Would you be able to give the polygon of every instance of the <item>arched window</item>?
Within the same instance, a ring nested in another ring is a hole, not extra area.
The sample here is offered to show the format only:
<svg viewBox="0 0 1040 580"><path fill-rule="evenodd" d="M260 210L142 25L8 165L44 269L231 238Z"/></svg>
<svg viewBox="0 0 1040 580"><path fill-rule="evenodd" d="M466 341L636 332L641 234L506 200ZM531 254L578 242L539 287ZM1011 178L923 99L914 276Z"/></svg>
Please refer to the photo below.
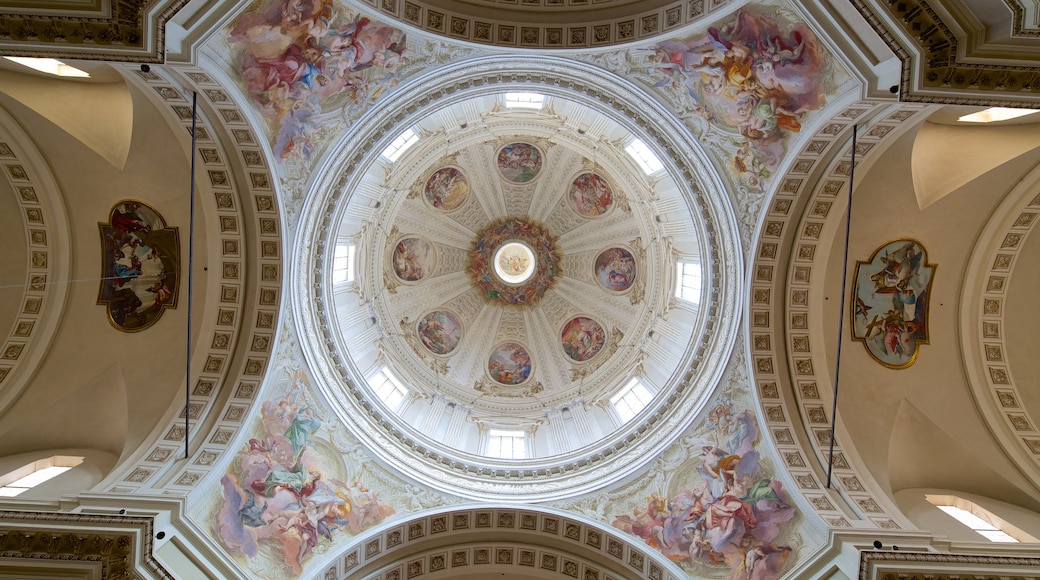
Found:
<svg viewBox="0 0 1040 580"><path fill-rule="evenodd" d="M60 456L53 456L48 458L39 460L12 471L0 478L0 497L11 497L16 496L51 479L83 463L83 457Z"/></svg>
<svg viewBox="0 0 1040 580"><path fill-rule="evenodd" d="M927 494L925 498L939 509L990 541L1009 543L1025 542L1036 543L1038 540L976 504L968 500L956 496Z"/></svg>

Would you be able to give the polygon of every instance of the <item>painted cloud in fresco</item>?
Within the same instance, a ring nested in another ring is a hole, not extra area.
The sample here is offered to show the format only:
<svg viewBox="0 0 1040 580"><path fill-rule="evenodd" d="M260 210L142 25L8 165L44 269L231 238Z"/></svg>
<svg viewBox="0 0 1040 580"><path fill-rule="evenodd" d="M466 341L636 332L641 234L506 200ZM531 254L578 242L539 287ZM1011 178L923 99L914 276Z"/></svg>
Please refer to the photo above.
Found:
<svg viewBox="0 0 1040 580"><path fill-rule="evenodd" d="M305 375L301 372L294 377L292 386L282 399L265 401L261 410L263 432L260 437L250 439L231 464L226 475L222 478L223 504L215 518L220 540L231 553L242 553L251 560L257 558L283 562L287 577L297 577L302 573L304 561L315 547L332 541L334 533L356 534L395 513L394 508L380 501L378 491L368 490L358 478L348 482L347 467L328 441L321 437L322 423L311 406L304 399Z"/></svg>
<svg viewBox="0 0 1040 580"><path fill-rule="evenodd" d="M786 136L799 131L805 114L823 107L826 103L824 81L829 78L823 46L804 23L788 21L777 9L748 5L740 9L726 22L711 28L702 36L658 42L650 47L650 72L658 79L655 86L671 88L685 92L693 101L693 112L733 136L737 149L732 161L734 171L752 188L761 189L783 158Z"/></svg>
<svg viewBox="0 0 1040 580"><path fill-rule="evenodd" d="M397 70L405 56L405 34L399 30L351 11L332 0L264 0L243 14L231 27L228 42L233 48L239 47L238 65L246 91L277 134L274 151L282 159L298 156L309 159L321 132L321 116L325 113L361 107L374 100L388 87L398 83Z"/></svg>
<svg viewBox="0 0 1040 580"><path fill-rule="evenodd" d="M759 427L752 410L735 411L730 400L724 399L709 410L706 425L698 429L699 458L687 462L674 477L671 490L654 489L644 504L629 514L617 514L612 523L617 528L639 537L673 561L688 569L721 568L730 570L728 578L735 580L775 580L792 553L792 547L776 543L784 523L795 517L795 510L781 484L766 474L756 448L759 438Z"/></svg>

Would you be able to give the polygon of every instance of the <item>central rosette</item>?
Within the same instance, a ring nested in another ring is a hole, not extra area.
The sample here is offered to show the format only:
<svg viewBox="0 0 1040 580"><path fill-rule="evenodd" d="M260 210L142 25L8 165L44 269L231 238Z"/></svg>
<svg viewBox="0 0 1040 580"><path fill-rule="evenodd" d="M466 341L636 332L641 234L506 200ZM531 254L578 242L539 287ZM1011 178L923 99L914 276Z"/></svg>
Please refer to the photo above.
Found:
<svg viewBox="0 0 1040 580"><path fill-rule="evenodd" d="M521 306L535 304L555 282L556 278L561 274L560 257L556 249L555 240L542 225L527 219L509 218L494 222L478 232L470 256L470 272L483 297L490 302Z"/></svg>

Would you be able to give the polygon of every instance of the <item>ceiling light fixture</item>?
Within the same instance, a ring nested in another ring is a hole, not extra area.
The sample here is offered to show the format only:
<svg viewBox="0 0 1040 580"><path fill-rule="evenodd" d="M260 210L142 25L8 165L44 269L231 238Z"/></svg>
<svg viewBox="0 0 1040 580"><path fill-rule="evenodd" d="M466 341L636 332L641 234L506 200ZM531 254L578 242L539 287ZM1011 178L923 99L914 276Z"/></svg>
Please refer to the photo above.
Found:
<svg viewBox="0 0 1040 580"><path fill-rule="evenodd" d="M37 58L5 56L4 58L38 71L53 75L64 77L90 78L89 73L55 59L49 58Z"/></svg>
<svg viewBox="0 0 1040 580"><path fill-rule="evenodd" d="M993 107L982 111L959 117L958 121L962 122L979 123L988 123L1008 120L1037 113L1037 109L1013 108Z"/></svg>

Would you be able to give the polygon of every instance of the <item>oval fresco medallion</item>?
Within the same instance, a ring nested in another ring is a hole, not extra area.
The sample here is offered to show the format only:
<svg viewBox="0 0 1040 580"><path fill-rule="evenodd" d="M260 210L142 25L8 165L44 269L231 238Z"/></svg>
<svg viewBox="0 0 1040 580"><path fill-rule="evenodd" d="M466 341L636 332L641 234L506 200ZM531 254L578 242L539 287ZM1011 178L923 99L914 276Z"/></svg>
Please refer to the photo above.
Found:
<svg viewBox="0 0 1040 580"><path fill-rule="evenodd" d="M457 315L450 311L444 310L436 310L428 313L419 320L416 331L424 347L436 355L447 355L451 353L457 348L462 337L462 325Z"/></svg>
<svg viewBox="0 0 1040 580"><path fill-rule="evenodd" d="M454 167L445 167L438 170L427 179L423 191L424 198L432 207L445 211L452 211L459 208L467 199L470 189L468 181L464 174L458 169Z"/></svg>
<svg viewBox="0 0 1040 580"><path fill-rule="evenodd" d="M526 183L536 178L542 167L542 153L534 146L527 143L518 142L509 144L500 149L497 156L497 165L503 177L508 181L514 183Z"/></svg>
<svg viewBox="0 0 1040 580"><path fill-rule="evenodd" d="M487 370L491 378L502 385L519 385L531 377L531 358L525 346L516 342L505 342L495 347L489 355Z"/></svg>
<svg viewBox="0 0 1040 580"><path fill-rule="evenodd" d="M561 343L566 355L574 362L585 362L595 357L603 349L606 334L602 325L589 317L579 316L569 320L564 326L561 333Z"/></svg>
<svg viewBox="0 0 1040 580"><path fill-rule="evenodd" d="M416 282L431 274L436 266L436 254L433 245L426 240L415 237L408 237L400 240L394 249L392 256L392 265L394 273L400 280L408 282Z"/></svg>
<svg viewBox="0 0 1040 580"><path fill-rule="evenodd" d="M636 279L636 261L629 250L619 247L612 247L600 253L595 262L595 274L598 282L604 289L614 292L622 292L631 288Z"/></svg>
<svg viewBox="0 0 1040 580"><path fill-rule="evenodd" d="M605 179L595 173L587 172L578 176L571 184L569 198L571 208L579 215L586 218L596 218L606 213L612 208L613 200L612 189Z"/></svg>

